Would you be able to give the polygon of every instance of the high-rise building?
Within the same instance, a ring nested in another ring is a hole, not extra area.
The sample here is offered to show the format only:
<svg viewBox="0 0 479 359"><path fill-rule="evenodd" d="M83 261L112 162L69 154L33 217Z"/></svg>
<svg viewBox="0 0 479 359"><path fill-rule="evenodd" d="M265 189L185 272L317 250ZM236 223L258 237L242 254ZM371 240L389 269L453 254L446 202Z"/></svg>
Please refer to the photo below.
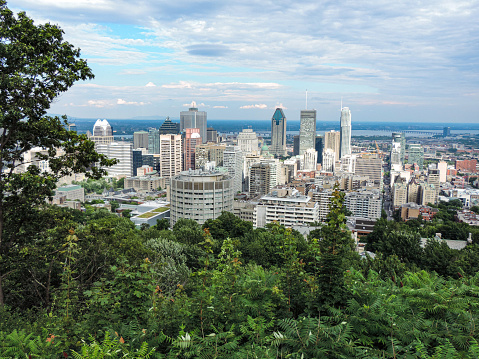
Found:
<svg viewBox="0 0 479 359"><path fill-rule="evenodd" d="M318 155L317 156L317 163L322 163L322 157L324 146L324 137L322 136L316 136L315 143L315 149Z"/></svg>
<svg viewBox="0 0 479 359"><path fill-rule="evenodd" d="M228 174L214 170L208 171L198 170L182 172L171 179L170 192L170 225L172 226L181 218L192 219L201 225L209 219L214 219L220 216L223 211L232 212L234 195L233 178Z"/></svg>
<svg viewBox="0 0 479 359"><path fill-rule="evenodd" d="M243 165L243 169L244 185L243 190L247 192L249 191L249 179L251 166L256 163L260 163L261 156L259 153L255 152L247 154L244 156Z"/></svg>
<svg viewBox="0 0 479 359"><path fill-rule="evenodd" d="M133 161L132 144L127 142L111 142L107 144L97 144L96 149L98 153L105 155L110 159L117 159L118 163L110 167L106 168L109 176L125 176L129 177L133 175Z"/></svg>
<svg viewBox="0 0 479 359"><path fill-rule="evenodd" d="M339 161L340 149L340 132L339 132L332 130L328 132L325 132L324 141L324 149L331 149L335 154L335 161Z"/></svg>
<svg viewBox="0 0 479 359"><path fill-rule="evenodd" d="M308 148L303 154L303 158L302 165L303 163L302 170L305 171L314 171L316 170L317 160L317 155L318 157L317 151L313 148Z"/></svg>
<svg viewBox="0 0 479 359"><path fill-rule="evenodd" d="M447 174L447 162L443 161L439 161L439 162L437 165L437 169L439 170L440 174L440 183L444 183L446 182Z"/></svg>
<svg viewBox="0 0 479 359"><path fill-rule="evenodd" d="M207 143L207 113L204 111L198 111L198 109L194 101L191 108L189 108L189 111L180 111L180 131L184 131L187 128L200 128L200 134L203 143Z"/></svg>
<svg viewBox="0 0 479 359"><path fill-rule="evenodd" d="M176 175L180 173L182 168L182 142L181 135L159 135L160 147L159 152L159 156L160 160L159 173L160 177L171 177Z"/></svg>
<svg viewBox="0 0 479 359"><path fill-rule="evenodd" d="M201 145L202 141L200 136L199 129L195 128L186 128L185 131L185 135L183 145L184 149L183 156L183 170L195 169L195 150L197 146Z"/></svg>
<svg viewBox="0 0 479 359"><path fill-rule="evenodd" d="M409 145L408 154L408 163L411 164L416 164L419 166L419 170L423 170L424 158L424 148L419 144L411 144Z"/></svg>
<svg viewBox="0 0 479 359"><path fill-rule="evenodd" d="M218 144L208 143L206 144L201 144L196 146L195 151L195 168L199 169L205 166L206 163L211 162L215 162L215 166L223 166L223 162L224 152L226 148L226 144Z"/></svg>
<svg viewBox="0 0 479 359"><path fill-rule="evenodd" d="M311 148L315 148L316 134L316 110L302 110L300 116L300 134L299 155L303 155L306 150Z"/></svg>
<svg viewBox="0 0 479 359"><path fill-rule="evenodd" d="M405 161L406 147L406 141L405 134L403 133L398 132L394 132L392 133L392 137L393 147L395 142L400 144L400 161L401 165L404 165Z"/></svg>
<svg viewBox="0 0 479 359"><path fill-rule="evenodd" d="M94 145L101 144L107 144L113 142L114 140L112 128L108 122L107 120L102 120L98 119L95 123L93 129L93 135L88 138L96 144Z"/></svg>
<svg viewBox="0 0 479 359"><path fill-rule="evenodd" d="M451 127L444 127L443 130L443 137L446 137L451 135L450 128Z"/></svg>
<svg viewBox="0 0 479 359"><path fill-rule="evenodd" d="M402 166L403 163L401 158L402 146L400 142L394 142L393 140L392 144L390 156L390 161L391 165L398 165Z"/></svg>
<svg viewBox="0 0 479 359"><path fill-rule="evenodd" d="M322 171L327 172L334 172L335 168L336 158L336 153L332 150L329 148L324 148L322 156L323 159L322 164Z"/></svg>
<svg viewBox="0 0 479 359"><path fill-rule="evenodd" d="M350 211L351 211L353 216L376 219L380 218L381 214L382 204L382 199L379 190L363 190L356 192L350 192L345 195L344 202L345 207Z"/></svg>
<svg viewBox="0 0 479 359"><path fill-rule="evenodd" d="M293 138L293 156L295 156L299 155L300 140L300 136L298 135L294 135Z"/></svg>
<svg viewBox="0 0 479 359"><path fill-rule="evenodd" d="M149 130L148 137L148 153L153 154L158 154L160 151L160 137L159 130L154 128L150 128Z"/></svg>
<svg viewBox="0 0 479 359"><path fill-rule="evenodd" d="M286 156L286 118L281 108L276 108L272 118L271 133L271 145L269 151L272 155L281 156Z"/></svg>
<svg viewBox="0 0 479 359"><path fill-rule="evenodd" d="M382 169L382 160L379 158L356 158L356 165L354 174L361 177L365 176L369 177L369 180L374 183L376 187L382 188L383 182L382 184L383 177L382 179L383 174Z"/></svg>
<svg viewBox="0 0 479 359"><path fill-rule="evenodd" d="M149 145L148 132L146 131L135 131L133 135L133 148L135 149L140 148L144 148L148 149Z"/></svg>
<svg viewBox="0 0 479 359"><path fill-rule="evenodd" d="M243 175L243 153L239 147L240 146L227 146L223 154L223 167L228 168L228 173L233 179L233 188L235 193L242 191Z"/></svg>
<svg viewBox="0 0 479 359"><path fill-rule="evenodd" d="M351 113L348 107L341 108L340 127L341 131L340 132L340 157L351 154Z"/></svg>
<svg viewBox="0 0 479 359"><path fill-rule="evenodd" d="M207 128L207 142L216 143L218 142L218 136L217 132L214 128L210 127L211 128Z"/></svg>
<svg viewBox="0 0 479 359"><path fill-rule="evenodd" d="M249 176L249 191L250 197L257 197L263 196L270 192L272 187L271 182L271 175L272 167L270 164L260 163L256 163L251 166Z"/></svg>
<svg viewBox="0 0 479 359"><path fill-rule="evenodd" d="M173 123L170 119L168 116L160 127L158 131L160 135L169 134L179 134L180 132L180 124L178 123Z"/></svg>
<svg viewBox="0 0 479 359"><path fill-rule="evenodd" d="M251 129L243 129L238 135L237 139L237 143L244 155L249 154L253 152L257 152L259 149L259 144L257 134Z"/></svg>

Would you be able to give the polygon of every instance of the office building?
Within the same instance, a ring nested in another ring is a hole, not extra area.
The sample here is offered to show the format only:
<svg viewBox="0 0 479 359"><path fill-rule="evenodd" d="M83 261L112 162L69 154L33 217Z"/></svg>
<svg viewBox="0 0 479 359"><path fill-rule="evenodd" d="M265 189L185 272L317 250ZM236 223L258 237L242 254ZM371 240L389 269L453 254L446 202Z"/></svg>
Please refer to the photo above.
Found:
<svg viewBox="0 0 479 359"><path fill-rule="evenodd" d="M271 146L268 151L273 155L278 156L286 156L286 118L281 108L277 108L274 113L271 122Z"/></svg>
<svg viewBox="0 0 479 359"><path fill-rule="evenodd" d="M258 137L256 133L251 129L243 129L238 135L237 139L237 143L244 155L250 154L250 153L259 151L259 146Z"/></svg>
<svg viewBox="0 0 479 359"><path fill-rule="evenodd" d="M437 169L439 170L440 176L440 183L444 183L446 182L447 174L447 162L443 161L439 161L437 165Z"/></svg>
<svg viewBox="0 0 479 359"><path fill-rule="evenodd" d="M313 201L311 197L302 195L298 190L291 188L286 189L275 189L269 194L261 197L258 204L254 210L254 227L261 228L270 223L276 222L290 228L294 225L305 225L319 221L319 204Z"/></svg>
<svg viewBox="0 0 479 359"><path fill-rule="evenodd" d="M356 162L357 156L355 155L349 154L351 155L346 155L341 158L341 170L345 172L351 173L355 173Z"/></svg>
<svg viewBox="0 0 479 359"><path fill-rule="evenodd" d="M140 148L144 148L148 149L149 147L149 133L146 131L135 131L133 135L133 148L136 149Z"/></svg>
<svg viewBox="0 0 479 359"><path fill-rule="evenodd" d="M103 168L108 172L108 176L113 176L120 177L124 176L129 177L133 175L133 161L132 144L127 142L112 142L105 144L97 144L96 147L97 152L106 156L110 159L117 159L118 163L110 167Z"/></svg>
<svg viewBox="0 0 479 359"><path fill-rule="evenodd" d="M208 219L214 219L220 216L222 211L233 212L233 206L234 191L233 186L233 178L228 174L214 170L208 171L196 170L185 171L171 178L170 191L170 225L172 226L181 218L192 219L201 225Z"/></svg>
<svg viewBox="0 0 479 359"><path fill-rule="evenodd" d="M244 156L243 165L243 174L244 182L243 191L248 192L249 190L249 178L251 166L256 163L259 163L261 159L262 158L260 154L256 152L252 152L254 153L247 154Z"/></svg>
<svg viewBox="0 0 479 359"><path fill-rule="evenodd" d="M195 151L196 147L202 144L200 133L198 128L186 128L185 130L183 146L184 147L183 156L183 170L195 169Z"/></svg>
<svg viewBox="0 0 479 359"><path fill-rule="evenodd" d="M423 170L424 158L424 148L419 144L411 144L409 145L408 154L408 163L411 164L417 164L419 168L419 170Z"/></svg>
<svg viewBox="0 0 479 359"><path fill-rule="evenodd" d="M397 132L393 132L392 135L392 144L397 143L400 145L398 146L396 145L397 148L400 149L400 159L399 157L400 162L396 162L402 164L400 165L404 165L405 161L406 147L406 141L405 134L403 133Z"/></svg>
<svg viewBox="0 0 479 359"><path fill-rule="evenodd" d="M395 208L399 207L404 204L406 204L408 200L407 185L406 181L401 177L397 177L397 178L392 188L392 193L393 205Z"/></svg>
<svg viewBox="0 0 479 359"><path fill-rule="evenodd" d="M401 143L399 142L394 142L393 140L392 144L390 156L390 161L391 165L400 165L402 168L403 163L401 158L402 154L402 150Z"/></svg>
<svg viewBox="0 0 479 359"><path fill-rule="evenodd" d="M307 149L315 148L316 136L316 110L302 110L300 114L300 124L299 155L303 155Z"/></svg>
<svg viewBox="0 0 479 359"><path fill-rule="evenodd" d="M332 150L335 154L335 161L339 161L340 157L340 132L339 132L333 130L326 132L325 131L324 142L324 149L328 149Z"/></svg>
<svg viewBox="0 0 479 359"><path fill-rule="evenodd" d="M243 183L243 153L239 147L240 146L227 146L223 154L223 167L228 170L228 174L233 178L233 187L234 193L241 192Z"/></svg>
<svg viewBox="0 0 479 359"><path fill-rule="evenodd" d="M356 165L354 175L363 177L367 176L374 186L382 188L383 184L382 182L383 178L382 165L382 161L380 158L376 158L372 157L373 158L356 158Z"/></svg>
<svg viewBox="0 0 479 359"><path fill-rule="evenodd" d="M93 135L88 138L96 144L94 145L101 144L107 144L113 142L114 140L112 127L110 125L107 120L102 120L98 119L95 123L93 127Z"/></svg>
<svg viewBox="0 0 479 359"><path fill-rule="evenodd" d="M332 150L328 148L324 148L322 156L323 159L322 164L321 170L324 172L334 172L335 170L336 157L336 153Z"/></svg>
<svg viewBox="0 0 479 359"><path fill-rule="evenodd" d="M302 164L302 168L300 168L304 171L316 171L317 162L317 158L318 154L314 148L308 148L308 149L304 151L303 155Z"/></svg>
<svg viewBox="0 0 479 359"><path fill-rule="evenodd" d="M298 135L294 135L293 138L293 156L298 156L299 154L300 140L300 136Z"/></svg>
<svg viewBox="0 0 479 359"><path fill-rule="evenodd" d="M159 135L160 146L158 159L160 160L159 173L158 171L160 177L171 177L176 175L180 173L182 169L182 142L181 135Z"/></svg>
<svg viewBox="0 0 479 359"><path fill-rule="evenodd" d="M196 145L195 152L195 168L198 169L204 167L207 162L214 162L216 166L223 166L223 162L224 152L226 148L226 144L219 144L208 143L204 144Z"/></svg>
<svg viewBox="0 0 479 359"><path fill-rule="evenodd" d="M151 154L158 154L160 151L160 135L159 130L154 128L150 128L149 130L148 137L148 153Z"/></svg>
<svg viewBox="0 0 479 359"><path fill-rule="evenodd" d="M451 127L444 127L443 130L443 137L447 137L451 135L450 128Z"/></svg>
<svg viewBox="0 0 479 359"><path fill-rule="evenodd" d="M317 158L317 163L322 163L322 157L324 146L324 137L322 136L316 136L315 143L315 149L318 155Z"/></svg>
<svg viewBox="0 0 479 359"><path fill-rule="evenodd" d="M180 124L178 123L174 123L171 121L169 117L167 117L163 123L158 130L158 131L160 135L171 134L179 134L180 132Z"/></svg>
<svg viewBox="0 0 479 359"><path fill-rule="evenodd" d="M382 201L379 190L361 190L357 192L350 192L345 195L344 204L348 210L352 212L352 216L360 217L364 218L377 219L381 217Z"/></svg>
<svg viewBox="0 0 479 359"><path fill-rule="evenodd" d="M419 200L420 186L418 182L417 182L415 178L414 178L409 181L409 182L407 186L407 203L416 203L416 204L420 202Z"/></svg>
<svg viewBox="0 0 479 359"><path fill-rule="evenodd" d="M184 131L187 128L199 128L203 144L207 142L207 113L204 111L199 111L194 101L191 108L189 108L189 111L180 111L180 131Z"/></svg>
<svg viewBox="0 0 479 359"><path fill-rule="evenodd" d="M348 107L341 108L340 125L340 157L351 154L351 113Z"/></svg>
<svg viewBox="0 0 479 359"><path fill-rule="evenodd" d="M218 141L218 136L217 132L214 128L210 127L211 128L207 128L207 142L210 143L217 143Z"/></svg>
<svg viewBox="0 0 479 359"><path fill-rule="evenodd" d="M270 192L272 185L271 181L272 177L273 168L270 164L260 163L256 163L251 166L249 170L249 193L250 197L258 197L263 196Z"/></svg>

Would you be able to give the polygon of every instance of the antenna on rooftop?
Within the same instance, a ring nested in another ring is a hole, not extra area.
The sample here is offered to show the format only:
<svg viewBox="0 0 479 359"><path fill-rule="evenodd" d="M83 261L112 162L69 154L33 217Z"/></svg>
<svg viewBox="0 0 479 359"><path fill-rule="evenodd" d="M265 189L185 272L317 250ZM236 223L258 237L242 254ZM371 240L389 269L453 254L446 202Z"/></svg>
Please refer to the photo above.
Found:
<svg viewBox="0 0 479 359"><path fill-rule="evenodd" d="M342 103L342 95L341 97L341 105L339 106L341 106L340 110L342 110L342 106L343 108Z"/></svg>

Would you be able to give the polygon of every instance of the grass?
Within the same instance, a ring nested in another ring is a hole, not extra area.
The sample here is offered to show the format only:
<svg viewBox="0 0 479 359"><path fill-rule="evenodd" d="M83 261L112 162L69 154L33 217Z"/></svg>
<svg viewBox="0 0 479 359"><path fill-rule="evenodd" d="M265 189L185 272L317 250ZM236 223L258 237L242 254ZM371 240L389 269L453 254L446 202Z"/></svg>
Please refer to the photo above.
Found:
<svg viewBox="0 0 479 359"><path fill-rule="evenodd" d="M137 216L139 218L150 218L160 213L164 212L170 209L169 207L161 207L156 209L155 209Z"/></svg>

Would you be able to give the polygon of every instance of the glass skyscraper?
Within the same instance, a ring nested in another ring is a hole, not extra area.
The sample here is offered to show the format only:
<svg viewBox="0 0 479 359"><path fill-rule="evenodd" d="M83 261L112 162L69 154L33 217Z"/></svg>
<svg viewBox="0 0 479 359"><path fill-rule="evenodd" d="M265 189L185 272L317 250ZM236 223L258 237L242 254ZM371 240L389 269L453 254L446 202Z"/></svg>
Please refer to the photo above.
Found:
<svg viewBox="0 0 479 359"><path fill-rule="evenodd" d="M272 118L271 133L271 146L269 152L274 155L281 156L286 156L286 118L281 108L277 108Z"/></svg>
<svg viewBox="0 0 479 359"><path fill-rule="evenodd" d="M351 154L351 113L348 107L344 107L341 109L340 126L340 157Z"/></svg>

